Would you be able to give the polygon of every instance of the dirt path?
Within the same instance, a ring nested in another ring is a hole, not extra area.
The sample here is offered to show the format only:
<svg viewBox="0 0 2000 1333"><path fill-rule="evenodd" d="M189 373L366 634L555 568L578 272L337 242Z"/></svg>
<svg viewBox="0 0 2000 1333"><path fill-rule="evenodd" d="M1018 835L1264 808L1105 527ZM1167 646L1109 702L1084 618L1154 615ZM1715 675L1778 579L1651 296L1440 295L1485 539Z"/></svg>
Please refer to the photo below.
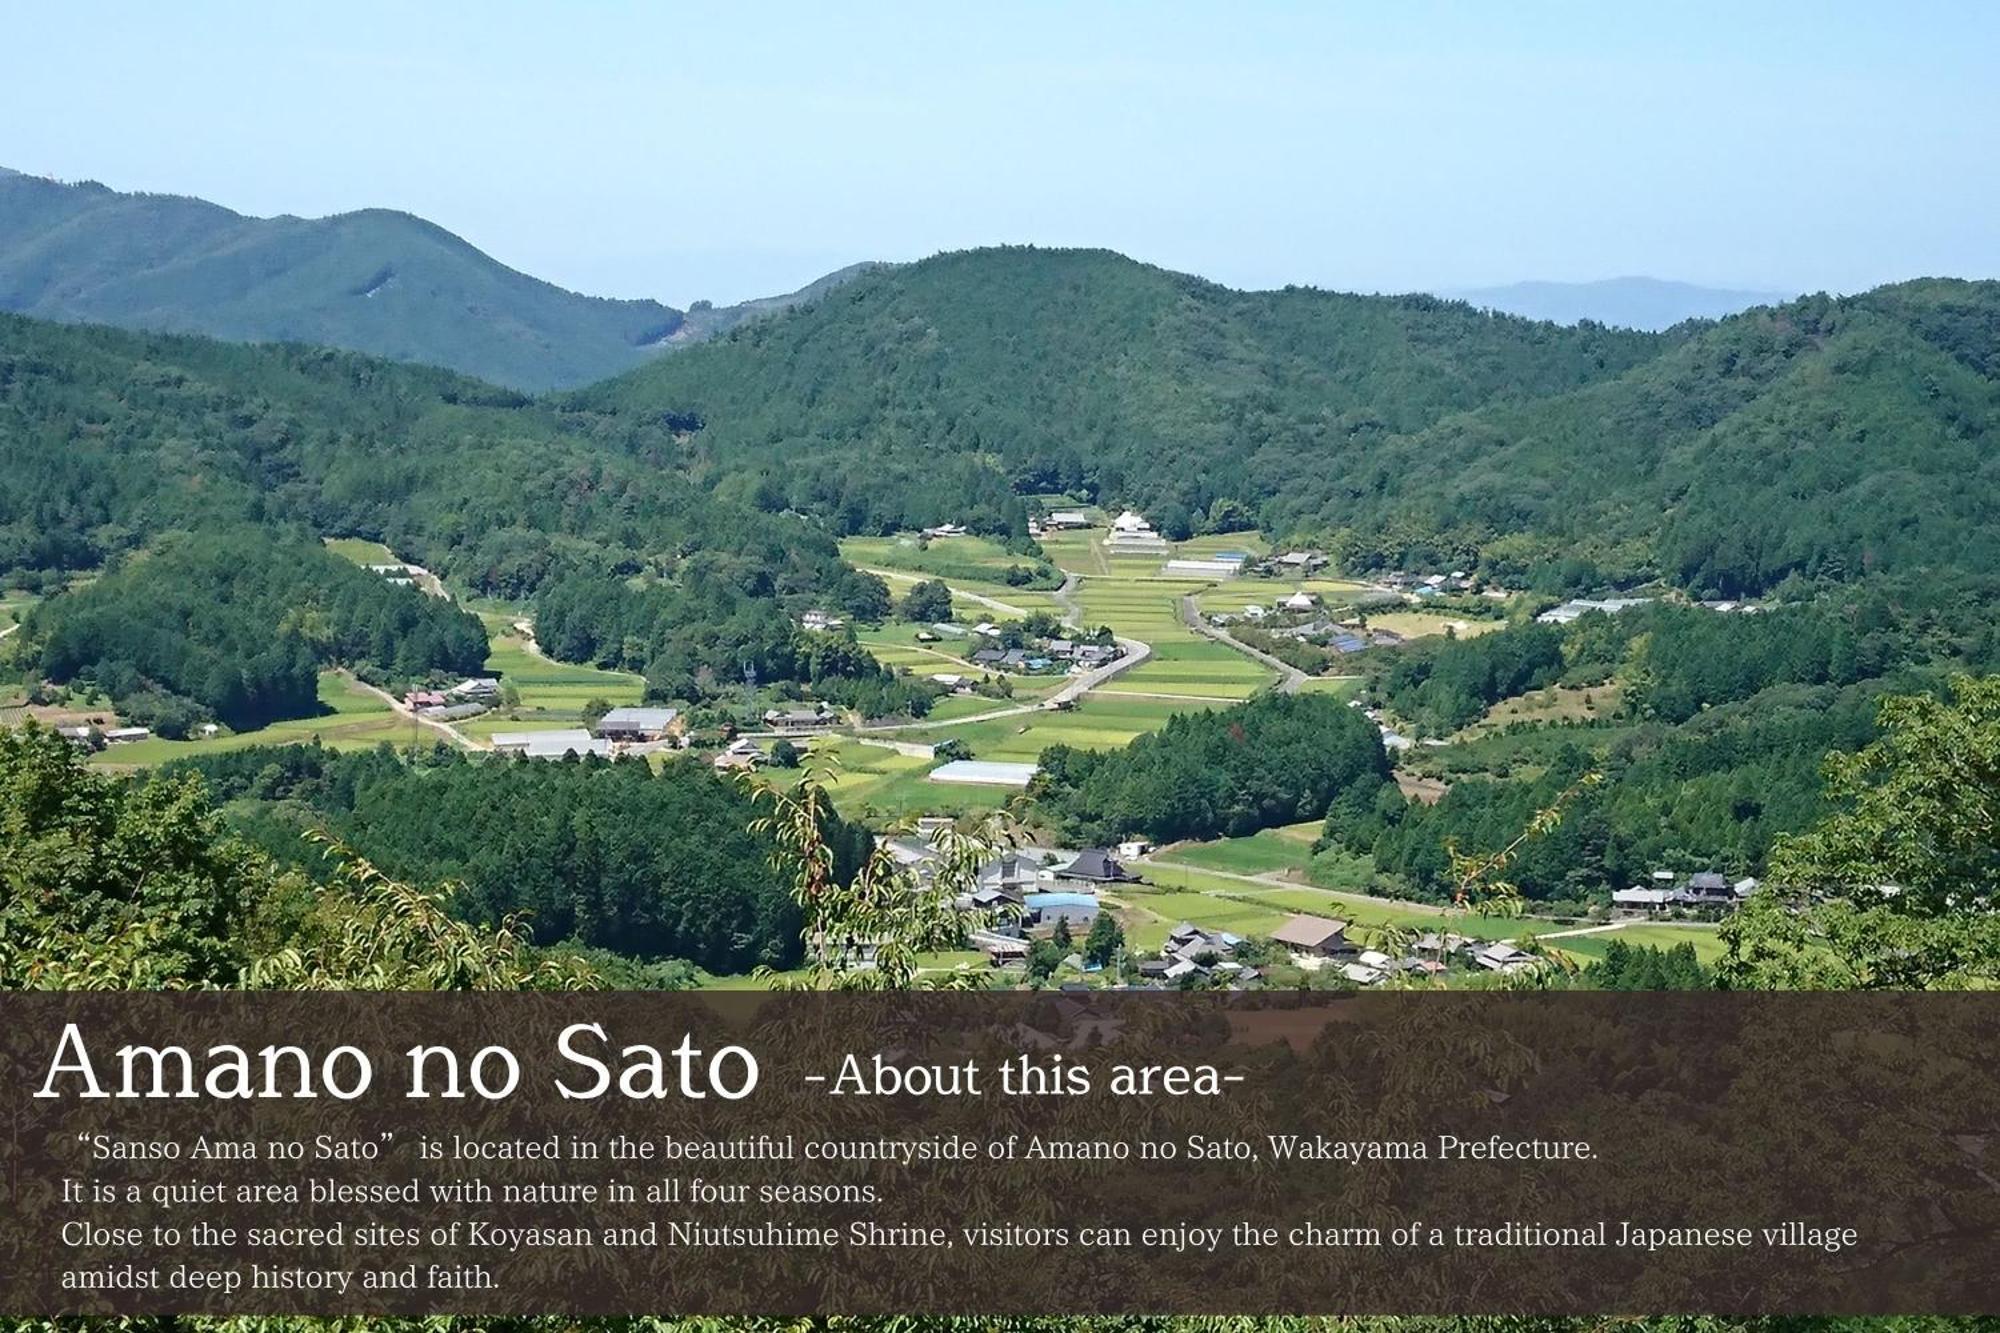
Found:
<svg viewBox="0 0 2000 1333"><path fill-rule="evenodd" d="M1261 888L1303 889L1327 895L1331 901L1425 915L1445 916L1454 914L1454 909L1442 905L1402 899L1388 898L1345 890L1328 889L1284 877L1275 872L1254 875L1218 870L1154 856L1140 859L1137 864L1154 866L1164 871L1184 870L1240 882Z"/></svg>
<svg viewBox="0 0 2000 1333"><path fill-rule="evenodd" d="M392 694L357 677L343 669L337 673L351 685L384 701L392 711L417 725L429 728L442 735L461 748L473 752L485 752L491 748L476 743L446 723L421 717Z"/></svg>
<svg viewBox="0 0 2000 1333"><path fill-rule="evenodd" d="M1030 614L1024 608L988 596L952 586L947 581L947 586L955 599L961 598L1007 615L1019 618ZM885 579L914 584L927 580L931 576L874 568L866 568L862 571Z"/></svg>

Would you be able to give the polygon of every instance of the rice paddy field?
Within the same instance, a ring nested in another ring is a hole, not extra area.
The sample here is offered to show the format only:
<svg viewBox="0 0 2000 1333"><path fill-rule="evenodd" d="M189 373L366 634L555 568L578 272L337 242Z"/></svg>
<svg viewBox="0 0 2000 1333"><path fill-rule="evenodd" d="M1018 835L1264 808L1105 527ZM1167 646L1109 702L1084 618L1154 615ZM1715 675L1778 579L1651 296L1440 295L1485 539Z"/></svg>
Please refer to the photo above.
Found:
<svg viewBox="0 0 2000 1333"><path fill-rule="evenodd" d="M513 629L514 615L489 609L480 613L492 638L484 670L519 691L518 707L496 709L456 726L463 735L483 741L497 731L530 731L580 726L581 710L592 699L602 699L614 706L639 704L645 684L641 676L583 665L552 662L529 651L526 641Z"/></svg>
<svg viewBox="0 0 2000 1333"><path fill-rule="evenodd" d="M1005 572L1016 566L1034 567L1035 559L1010 553L998 542L985 537L969 536L935 539L921 546L914 535L906 534L888 537L851 537L840 542L843 556L860 567L912 572L951 580L961 578L1005 586Z"/></svg>
<svg viewBox="0 0 2000 1333"><path fill-rule="evenodd" d="M1585 960L1601 959L1613 939L1632 946L1649 946L1667 950L1681 943L1691 944L1699 961L1708 965L1722 956L1725 948L1717 926L1702 923L1646 923L1626 926L1616 930L1564 937L1550 942L1565 952Z"/></svg>

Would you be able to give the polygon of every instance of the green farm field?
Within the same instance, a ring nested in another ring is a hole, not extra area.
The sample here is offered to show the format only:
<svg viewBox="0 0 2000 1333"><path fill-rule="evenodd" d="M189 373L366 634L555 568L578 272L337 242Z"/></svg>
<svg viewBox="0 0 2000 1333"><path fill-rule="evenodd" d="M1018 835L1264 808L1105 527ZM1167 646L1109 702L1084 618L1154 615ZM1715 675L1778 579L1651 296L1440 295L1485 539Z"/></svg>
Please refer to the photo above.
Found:
<svg viewBox="0 0 2000 1333"><path fill-rule="evenodd" d="M223 734L214 738L178 741L157 738L106 748L92 757L93 764L110 767L150 766L193 755L234 750L255 746L313 742L341 750L368 749L380 744L428 746L442 739L435 730L418 726L395 712L386 701L338 671L320 672L318 694L324 712L316 717L283 720L253 731Z"/></svg>

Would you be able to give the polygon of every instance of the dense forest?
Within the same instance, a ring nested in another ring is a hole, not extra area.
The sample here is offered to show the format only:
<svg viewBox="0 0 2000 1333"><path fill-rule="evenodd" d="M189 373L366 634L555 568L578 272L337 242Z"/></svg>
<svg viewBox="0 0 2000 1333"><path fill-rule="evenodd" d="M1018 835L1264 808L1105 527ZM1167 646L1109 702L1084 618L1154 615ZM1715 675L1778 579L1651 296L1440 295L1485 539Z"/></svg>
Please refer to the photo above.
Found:
<svg viewBox="0 0 2000 1333"><path fill-rule="evenodd" d="M1567 626L1519 625L1467 640L1437 640L1400 654L1374 685L1396 725L1446 736L1483 717L1491 704L1552 684L1607 702L1589 719L1485 727L1409 762L1448 781L1449 790L1433 804L1387 796L1371 810L1339 809L1325 823L1327 841L1372 859L1389 881L1431 897L1446 892L1451 843L1468 850L1496 850L1587 772L1603 779L1576 796L1559 827L1522 849L1512 874L1529 898L1583 905L1660 869L1761 873L1779 840L1827 815L1818 769L1821 755L1858 750L1873 738L1879 701L1889 693L1941 690L1949 670L2000 668L2000 592L1989 577L1907 581L1879 576L1834 595L1745 616L1659 602L1615 614L1589 613Z"/></svg>
<svg viewBox="0 0 2000 1333"><path fill-rule="evenodd" d="M1031 790L1047 814L1078 842L1104 844L1138 833L1159 842L1249 834L1263 828L1323 817L1330 809L1371 810L1383 788L1395 792L1379 734L1355 711L1328 696L1275 694L1217 711L1176 714L1161 731L1138 738L1122 751L1086 751L1059 744L1044 751Z"/></svg>
<svg viewBox="0 0 2000 1333"><path fill-rule="evenodd" d="M97 579L39 604L22 625L20 652L49 680L91 686L112 698L125 716L171 736L185 736L195 724L212 719L245 731L282 718L311 716L318 711L318 669L343 665L380 679L410 682L438 673L476 673L487 656L488 638L479 619L446 601L388 581L328 552L306 536L287 539L262 528L175 536Z"/></svg>
<svg viewBox="0 0 2000 1333"><path fill-rule="evenodd" d="M700 419L699 464L731 497L824 515L842 532L877 532L974 515L1003 527L1011 497L1061 491L1144 509L1166 533L1250 527L1323 543L1350 566L1478 567L1507 580L1571 589L1661 577L1709 596L1769 589L1790 576L1845 578L1880 569L1975 568L2000 560L1988 514L2000 500L1991 437L2000 420L2000 284L1925 280L1840 299L1813 297L1659 335L1538 324L1426 298L1368 298L1304 290L1244 294L1098 252L1002 249L948 255L863 278L792 314L576 394L576 403Z"/></svg>
<svg viewBox="0 0 2000 1333"><path fill-rule="evenodd" d="M414 766L386 750L341 754L313 746L251 748L173 764L168 774L197 773L243 835L275 858L311 872L316 859L300 840L301 828L322 827L386 871L407 879L463 883L455 908L470 920L488 925L521 913L528 936L541 944L570 943L644 961L682 959L722 974L795 963L800 949L798 912L772 862L773 842L749 831L758 814L741 788L695 763L671 763L656 771L643 763L482 761L442 748ZM845 874L867 850L866 832L838 823L831 833Z"/></svg>
<svg viewBox="0 0 2000 1333"><path fill-rule="evenodd" d="M748 510L709 494L681 473L687 449L669 423L599 414L558 413L504 389L445 372L319 348L252 346L53 324L0 315L0 576L90 568L165 531L221 520L292 521L321 534L368 536L485 594L524 597L559 565L669 573L696 550L739 562L772 588L812 590L840 569L831 539L809 525Z"/></svg>

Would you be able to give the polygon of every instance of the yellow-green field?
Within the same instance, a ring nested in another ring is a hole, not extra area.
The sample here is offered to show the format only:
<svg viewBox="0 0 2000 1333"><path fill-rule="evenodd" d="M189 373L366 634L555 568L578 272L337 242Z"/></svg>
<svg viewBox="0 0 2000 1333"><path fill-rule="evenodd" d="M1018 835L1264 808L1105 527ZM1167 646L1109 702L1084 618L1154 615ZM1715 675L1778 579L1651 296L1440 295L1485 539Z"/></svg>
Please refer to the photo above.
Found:
<svg viewBox="0 0 2000 1333"><path fill-rule="evenodd" d="M152 765L191 755L241 749L252 746L310 742L314 740L335 749L366 749L381 744L430 746L442 738L433 729L418 726L396 713L385 700L338 672L320 672L318 694L324 713L316 717L284 720L251 732L224 734L211 739L175 741L158 738L106 748L93 756L92 763L116 767Z"/></svg>
<svg viewBox="0 0 2000 1333"><path fill-rule="evenodd" d="M357 538L325 538L324 542L329 552L358 564L367 565L402 563L391 549L379 542Z"/></svg>
<svg viewBox="0 0 2000 1333"><path fill-rule="evenodd" d="M29 609L39 599L29 593L17 591L0 591L0 631L4 631L24 617Z"/></svg>
<svg viewBox="0 0 2000 1333"><path fill-rule="evenodd" d="M1127 906L1121 917L1136 948L1155 948L1178 921L1248 935L1270 934L1290 914L1301 913L1330 917L1351 923L1350 937L1364 944L1387 942L1389 934L1446 931L1481 939L1516 940L1562 928L1549 922L1473 915L1418 903L1405 903L1317 887L1268 884L1149 860L1138 867L1149 884L1120 886L1117 893Z"/></svg>
<svg viewBox="0 0 2000 1333"><path fill-rule="evenodd" d="M843 556L858 566L920 573L950 579L962 577L993 584L1004 584L1005 573L1014 566L1034 566L1034 558L1010 553L998 542L985 537L971 536L935 539L922 546L913 534L886 537L850 537L840 543Z"/></svg>
<svg viewBox="0 0 2000 1333"><path fill-rule="evenodd" d="M1179 600L1203 585L1181 581L1085 577L1079 593L1086 624L1108 623L1118 633L1147 642L1154 650L1147 661L1107 683L1100 692L1108 694L1154 694L1183 696L1195 703L1218 701L1225 703L1245 699L1272 682L1272 672L1225 644L1207 638L1182 622Z"/></svg>
<svg viewBox="0 0 2000 1333"><path fill-rule="evenodd" d="M1592 960L1602 958L1611 941L1616 940L1632 946L1649 946L1667 950L1683 942L1692 945L1699 961L1705 964L1712 963L1723 955L1724 945L1717 926L1701 923L1672 924L1649 923L1626 926L1617 930L1565 937L1551 941L1553 945L1581 959Z"/></svg>
<svg viewBox="0 0 2000 1333"><path fill-rule="evenodd" d="M1442 636L1449 628L1458 638L1470 638L1504 628L1506 621L1491 619L1469 619L1421 611L1368 612L1367 623L1370 628L1390 631L1408 638Z"/></svg>
<svg viewBox="0 0 2000 1333"><path fill-rule="evenodd" d="M504 612L481 612L492 639L484 670L519 691L519 706L496 709L456 726L464 736L483 739L498 731L526 731L577 726L584 704L599 698L615 706L638 704L643 697L644 682L641 676L588 666L553 662L529 652L525 642L512 628L514 617Z"/></svg>
<svg viewBox="0 0 2000 1333"><path fill-rule="evenodd" d="M1038 610L1060 614L1060 607L1051 591L1016 588L1003 583L956 577L945 579L954 594L954 614L957 620L969 624L986 619L1021 617ZM882 569L892 597L899 598L908 592L910 586L927 576L893 569Z"/></svg>

